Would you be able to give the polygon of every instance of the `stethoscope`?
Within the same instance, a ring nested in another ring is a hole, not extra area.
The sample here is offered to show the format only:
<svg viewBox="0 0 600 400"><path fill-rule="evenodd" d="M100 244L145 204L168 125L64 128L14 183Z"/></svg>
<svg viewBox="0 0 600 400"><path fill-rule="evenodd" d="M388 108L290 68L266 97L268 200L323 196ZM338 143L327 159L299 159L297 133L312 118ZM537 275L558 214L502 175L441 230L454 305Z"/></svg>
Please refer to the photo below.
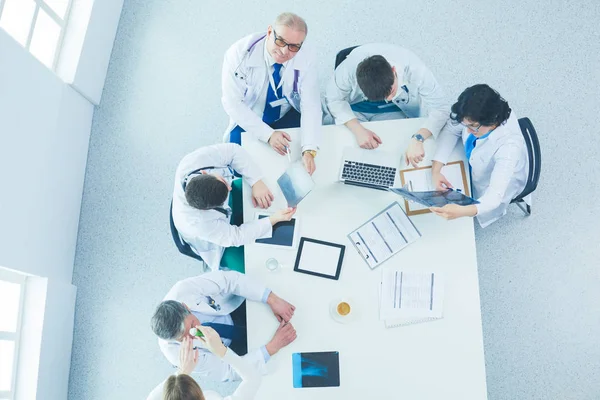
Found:
<svg viewBox="0 0 600 400"><path fill-rule="evenodd" d="M406 85L402 85L401 87L400 85L398 92L394 98L393 97L392 102L397 103L407 104L409 101L409 90L407 86Z"/></svg>
<svg viewBox="0 0 600 400"><path fill-rule="evenodd" d="M206 170L223 169L227 169L231 175L223 175L224 178L231 178L235 176L233 170L228 166L220 167L210 166L196 169L186 174L182 181L182 188L185 194L185 191L188 181L193 175L197 175ZM221 207L216 207L211 209L221 213L228 217L231 215L231 210Z"/></svg>
<svg viewBox="0 0 600 400"><path fill-rule="evenodd" d="M234 76L239 79L243 81L247 80L247 74L246 74L240 70L241 65L247 60L249 56L251 51L257 43L266 37L266 34L265 34L253 42L248 48L245 53L240 62L234 71ZM299 70L295 69L294 72L293 90L290 96L293 100L298 100L300 97L298 90Z"/></svg>

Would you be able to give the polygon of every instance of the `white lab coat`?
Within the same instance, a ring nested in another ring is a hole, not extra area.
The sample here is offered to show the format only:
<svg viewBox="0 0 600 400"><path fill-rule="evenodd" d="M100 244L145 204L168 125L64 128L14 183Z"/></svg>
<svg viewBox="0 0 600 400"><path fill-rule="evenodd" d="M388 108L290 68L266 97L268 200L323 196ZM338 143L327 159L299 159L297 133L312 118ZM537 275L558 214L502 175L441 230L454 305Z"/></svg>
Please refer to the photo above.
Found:
<svg viewBox="0 0 600 400"><path fill-rule="evenodd" d="M223 139L228 142L230 131L237 125L241 126L246 132L252 134L263 142L267 142L274 130L262 121L264 106L256 107L259 96L266 96L269 83L269 73L264 56L265 46L265 33L254 33L234 43L225 54L222 72L222 103L226 112L231 118ZM317 150L320 142L322 115L316 60L308 44L304 43L300 51L290 60L285 63L285 68L282 78L282 94L290 101L290 105L301 113L301 141L302 150ZM299 70L298 89L301 101L294 100L292 95L294 78L294 70ZM258 42L249 50L250 46L258 40Z"/></svg>
<svg viewBox="0 0 600 400"><path fill-rule="evenodd" d="M471 180L475 198L481 202L477 206L477 219L482 227L486 227L505 215L509 204L524 188L528 179L529 163L527 149L517 118L513 112L505 124L498 127L485 139L478 139L468 161L471 166ZM455 146L458 139L462 137L463 148L470 134L466 128L449 120L437 139L437 148L433 160L446 164Z"/></svg>
<svg viewBox="0 0 600 400"><path fill-rule="evenodd" d="M259 168L251 159L248 153L237 144L225 143L200 148L184 157L177 168L173 194L173 217L174 223L180 235L204 260L211 270L218 270L223 253L225 247L234 247L252 243L258 238L270 237L272 233L272 227L268 218L245 223L238 227L230 224L230 218L215 210L199 210L189 205L186 199L182 184L184 179L190 172L202 167L216 167L216 172L222 175L229 172L227 167L231 167L243 176L246 181L252 186L262 178Z"/></svg>
<svg viewBox="0 0 600 400"><path fill-rule="evenodd" d="M435 137L440 132L449 115L449 105L445 97L443 89L431 72L419 58L409 50L393 44L372 43L363 45L353 50L348 56L337 68L326 89L326 103L329 111L338 125L344 124L356 117L350 105L368 100L358 85L356 71L358 64L368 57L375 55L381 55L395 68L398 78L398 91L404 84L408 89L408 93L403 102L396 98L393 103L409 118L428 116L421 127L429 130Z"/></svg>
<svg viewBox="0 0 600 400"><path fill-rule="evenodd" d="M213 391L202 391L206 400L253 400L259 388L262 378L259 372L243 359L230 349L227 350L222 360L229 365L238 373L242 380L242 382L231 396L222 397L221 395ZM158 385L150 394L146 400L163 400L163 392L166 380Z"/></svg>
<svg viewBox="0 0 600 400"><path fill-rule="evenodd" d="M245 299L260 302L268 289L264 286L254 281L245 275L234 271L215 271L198 276L182 280L176 283L162 301L173 300L186 304L191 310L202 314L214 316L228 315L240 306ZM233 367L205 349L199 349L199 360L194 372L205 378L217 381L227 381L240 380L239 376ZM175 341L169 341L158 338L158 342L161 350L169 362L176 367L179 363L179 343ZM261 349L254 349L242 358L252 365L260 374L267 374L265 358ZM221 309L218 311L209 306L205 296L210 296Z"/></svg>

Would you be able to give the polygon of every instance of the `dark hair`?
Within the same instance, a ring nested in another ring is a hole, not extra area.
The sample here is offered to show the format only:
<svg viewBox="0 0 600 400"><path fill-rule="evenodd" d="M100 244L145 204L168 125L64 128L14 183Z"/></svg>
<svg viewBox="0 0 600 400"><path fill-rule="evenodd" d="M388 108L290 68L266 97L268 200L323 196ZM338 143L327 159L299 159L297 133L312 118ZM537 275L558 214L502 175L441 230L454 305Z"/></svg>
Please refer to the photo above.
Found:
<svg viewBox="0 0 600 400"><path fill-rule="evenodd" d="M207 174L203 174L194 177L187 182L185 189L185 197L190 206L202 210L206 210L220 206L225 202L228 194L228 190L227 186L213 175Z"/></svg>
<svg viewBox="0 0 600 400"><path fill-rule="evenodd" d="M450 118L457 123L461 123L465 118L485 126L494 126L504 124L508 119L511 113L511 110L507 102L501 97L497 91L485 84L478 84L468 88L461 93L456 103L452 105L451 110Z"/></svg>
<svg viewBox="0 0 600 400"><path fill-rule="evenodd" d="M205 400L204 394L196 381L187 374L171 375L166 381L163 388L163 398L166 400Z"/></svg>
<svg viewBox="0 0 600 400"><path fill-rule="evenodd" d="M390 95L394 81L394 73L390 64L382 55L375 55L365 59L358 64L356 72L357 80L358 85L365 95L371 101L380 101L385 99Z"/></svg>
<svg viewBox="0 0 600 400"><path fill-rule="evenodd" d="M153 332L160 338L166 340L174 340L180 337L184 333L185 327L184 323L186 317L191 314L188 309L181 303L173 300L168 300L160 303L156 309L151 321L151 327Z"/></svg>

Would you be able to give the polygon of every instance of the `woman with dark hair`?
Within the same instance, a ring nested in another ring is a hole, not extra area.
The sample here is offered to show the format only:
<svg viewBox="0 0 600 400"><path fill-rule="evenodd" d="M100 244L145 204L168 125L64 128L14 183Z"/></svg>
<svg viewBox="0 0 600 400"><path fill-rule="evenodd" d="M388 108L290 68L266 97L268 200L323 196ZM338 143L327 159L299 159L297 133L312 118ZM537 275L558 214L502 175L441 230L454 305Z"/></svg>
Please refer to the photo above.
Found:
<svg viewBox="0 0 600 400"><path fill-rule="evenodd" d="M433 183L438 191L453 187L442 173L442 168L448 160L459 138L462 138L469 166L474 196L480 204L464 206L449 204L443 207L432 207L430 211L447 219L453 219L467 216L476 217L482 227L486 227L504 215L511 200L521 193L525 186L528 175L528 158L526 145L516 117L505 100L493 89L484 83L466 88L451 109L450 119L437 139L437 150L433 158L432 173Z"/></svg>
<svg viewBox="0 0 600 400"><path fill-rule="evenodd" d="M206 348L225 362L230 364L241 377L242 382L233 394L224 398L217 393L211 391L203 392L197 382L190 376L198 361L198 350L194 348L192 340L186 336L180 346L180 360L178 373L169 377L155 388L146 400L249 400L253 399L260 385L262 379L260 373L252 366L230 349L224 346L218 333L212 327L198 326L195 328L202 333L203 337L197 337Z"/></svg>

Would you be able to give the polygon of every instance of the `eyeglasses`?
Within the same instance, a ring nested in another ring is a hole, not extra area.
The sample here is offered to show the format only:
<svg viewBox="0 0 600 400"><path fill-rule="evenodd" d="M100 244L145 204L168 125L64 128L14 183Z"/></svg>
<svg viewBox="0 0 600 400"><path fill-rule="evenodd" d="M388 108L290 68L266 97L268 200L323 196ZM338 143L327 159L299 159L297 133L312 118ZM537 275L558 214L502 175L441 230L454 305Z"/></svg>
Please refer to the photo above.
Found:
<svg viewBox="0 0 600 400"><path fill-rule="evenodd" d="M466 124L461 122L461 125L467 128L472 130L473 132L478 133L482 126L481 124L477 124L479 125L477 126Z"/></svg>
<svg viewBox="0 0 600 400"><path fill-rule="evenodd" d="M290 44L281 38L277 36L276 32L273 29L274 36L274 40L275 44L279 47L285 47L287 46L290 51L295 53L299 51L301 49L301 45L294 44Z"/></svg>

